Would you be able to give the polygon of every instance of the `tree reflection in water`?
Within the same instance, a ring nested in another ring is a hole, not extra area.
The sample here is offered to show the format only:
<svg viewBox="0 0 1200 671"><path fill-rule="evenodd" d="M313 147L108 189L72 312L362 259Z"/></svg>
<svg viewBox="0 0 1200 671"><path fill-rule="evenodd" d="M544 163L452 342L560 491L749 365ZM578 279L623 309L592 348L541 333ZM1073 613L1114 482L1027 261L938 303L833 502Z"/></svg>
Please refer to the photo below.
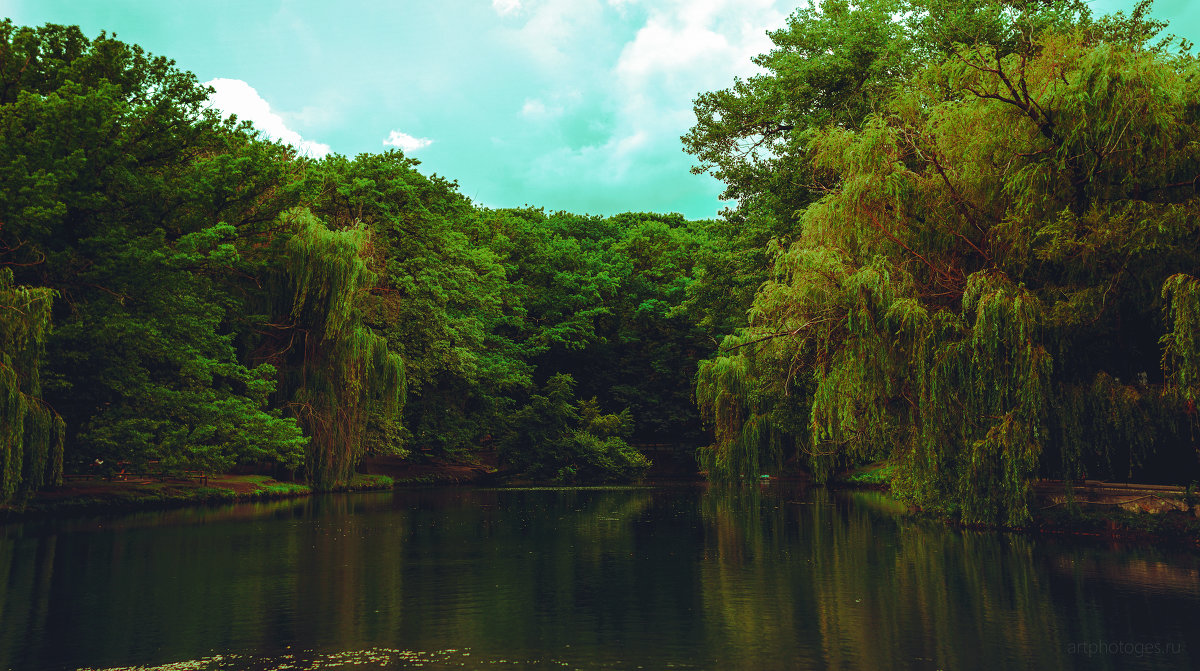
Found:
<svg viewBox="0 0 1200 671"><path fill-rule="evenodd" d="M370 657L388 668L483 668L503 661L552 668L893 669L922 668L1190 668L1195 654L1185 646L1190 632L1200 630L1200 561L1144 546L1118 546L957 529L912 519L881 494L756 485L738 488L698 487L583 489L436 489L322 497L274 504L2 527L0 541L0 669L110 667L196 661L192 668L349 668ZM1124 652L1094 652L1099 643L1125 644Z"/></svg>

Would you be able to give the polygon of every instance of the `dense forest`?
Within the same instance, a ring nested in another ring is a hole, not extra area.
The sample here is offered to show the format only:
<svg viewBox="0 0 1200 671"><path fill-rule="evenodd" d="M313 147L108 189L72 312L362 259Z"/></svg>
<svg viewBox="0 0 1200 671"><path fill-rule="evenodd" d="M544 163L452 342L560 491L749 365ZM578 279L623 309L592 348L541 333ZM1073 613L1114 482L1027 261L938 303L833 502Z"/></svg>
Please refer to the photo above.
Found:
<svg viewBox="0 0 1200 671"><path fill-rule="evenodd" d="M659 442L696 447L701 467L718 482L803 470L822 481L844 468L880 460L895 465L894 492L912 504L973 522L1018 524L1027 519L1030 482L1036 477L1132 479L1185 483L1200 477L1195 401L1200 385L1200 64L1140 5L1130 14L1096 18L1080 1L829 0L795 12L756 61L762 73L695 99L696 124L682 141L699 165L723 181L734 206L712 221L640 212L607 217L478 206L402 152L309 158L208 107L209 90L173 62L105 34L89 40L76 26L0 27L0 500L19 499L99 460L218 471L241 467L288 474L326 490L347 481L365 454L464 456L494 448L507 469L567 483L637 478L649 465L634 445Z"/></svg>
<svg viewBox="0 0 1200 671"><path fill-rule="evenodd" d="M97 460L221 471L241 464L288 471L324 489L345 481L365 453L407 454L415 446L449 456L494 446L509 465L531 475L573 481L637 476L647 461L625 441L699 441L698 416L689 399L695 362L710 340L686 314L685 297L712 222L688 222L677 216L630 214L609 218L474 208L451 181L424 175L400 152L312 160L220 116L206 105L208 90L168 60L104 35L88 40L74 27L0 25L0 141L4 197L0 204L0 315L4 498L27 492Z"/></svg>

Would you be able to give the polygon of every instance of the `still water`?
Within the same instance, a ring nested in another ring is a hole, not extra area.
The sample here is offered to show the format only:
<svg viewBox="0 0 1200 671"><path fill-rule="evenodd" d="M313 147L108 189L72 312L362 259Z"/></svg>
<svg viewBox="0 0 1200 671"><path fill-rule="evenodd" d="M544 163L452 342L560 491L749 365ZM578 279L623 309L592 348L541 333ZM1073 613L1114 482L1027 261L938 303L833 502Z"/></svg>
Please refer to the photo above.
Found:
<svg viewBox="0 0 1200 671"><path fill-rule="evenodd" d="M772 486L732 492L696 486L615 489L437 489L331 496L300 500L0 527L0 669L485 669L1128 669L1200 668L1200 556L1146 547L962 530L907 519L881 494Z"/></svg>

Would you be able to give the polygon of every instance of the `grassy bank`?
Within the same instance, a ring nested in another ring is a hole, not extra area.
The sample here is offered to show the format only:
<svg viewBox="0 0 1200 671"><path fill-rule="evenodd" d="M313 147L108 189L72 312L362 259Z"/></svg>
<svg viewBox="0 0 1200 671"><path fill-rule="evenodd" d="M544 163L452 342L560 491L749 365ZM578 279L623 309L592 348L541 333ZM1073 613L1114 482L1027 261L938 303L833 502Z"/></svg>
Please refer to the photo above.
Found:
<svg viewBox="0 0 1200 671"><path fill-rule="evenodd" d="M101 477L70 479L62 486L41 491L27 501L0 505L0 521L53 516L70 516L151 509L162 509L308 496L314 492L307 484L278 480L266 475L214 475L206 479L137 477L121 480L108 480ZM332 490L338 492L388 490L399 486L452 485L478 482L495 472L494 455L485 455L477 461L461 461L439 458L408 460L392 457L369 457L349 482Z"/></svg>
<svg viewBox="0 0 1200 671"><path fill-rule="evenodd" d="M58 517L138 510L175 508L188 506L221 504L307 496L314 492L307 484L277 480L265 475L216 475L204 481L179 479L155 480L123 480L86 479L69 481L61 487L40 492L27 501L0 506L0 520L53 516ZM381 475L358 474L347 484L335 491L357 491L391 489L396 485L391 478Z"/></svg>

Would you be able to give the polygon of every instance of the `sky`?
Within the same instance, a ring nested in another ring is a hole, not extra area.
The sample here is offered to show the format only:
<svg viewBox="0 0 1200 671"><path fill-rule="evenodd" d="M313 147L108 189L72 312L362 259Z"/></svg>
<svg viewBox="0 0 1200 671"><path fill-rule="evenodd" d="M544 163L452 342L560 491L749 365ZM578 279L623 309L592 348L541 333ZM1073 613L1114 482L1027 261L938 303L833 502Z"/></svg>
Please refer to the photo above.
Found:
<svg viewBox="0 0 1200 671"><path fill-rule="evenodd" d="M422 162L421 170L458 181L462 193L483 207L535 206L603 216L628 211L679 212L689 218L711 218L729 203L720 202L721 184L709 176L690 174L693 158L684 152L679 138L696 122L691 103L699 93L723 88L758 71L749 59L770 49L767 31L782 28L799 0L135 0L0 0L0 14L22 25L77 24L91 37L103 30L169 58L214 87L213 105L253 121L259 130L317 157L332 151L349 156L397 147ZM1200 0L1158 0L1154 14L1172 21L1171 29L1200 43ZM1093 0L1094 13L1130 8L1133 0Z"/></svg>

